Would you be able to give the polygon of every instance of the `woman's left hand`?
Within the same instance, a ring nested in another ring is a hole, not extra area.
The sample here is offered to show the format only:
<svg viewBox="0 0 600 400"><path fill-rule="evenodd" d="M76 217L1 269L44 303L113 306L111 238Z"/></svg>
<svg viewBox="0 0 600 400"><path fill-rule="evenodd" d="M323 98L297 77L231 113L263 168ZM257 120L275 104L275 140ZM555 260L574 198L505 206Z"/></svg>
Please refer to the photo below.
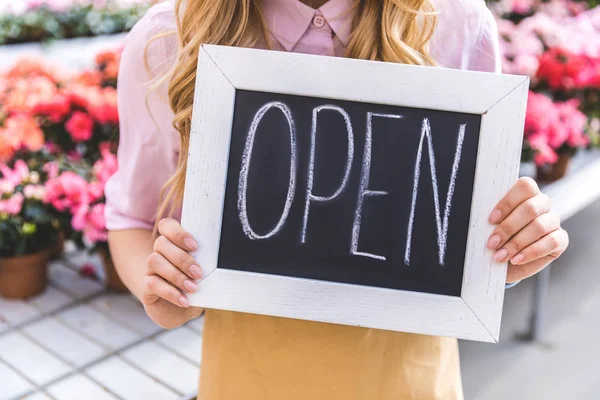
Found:
<svg viewBox="0 0 600 400"><path fill-rule="evenodd" d="M496 206L489 216L490 223L497 225L489 238L487 245L489 249L495 250L493 259L498 262L510 261L507 274L507 283L515 282L529 277L537 273L562 254L567 247L569 242L568 234L560 225L560 218L558 214L550 211L550 198L541 192L536 182L530 178L521 178L517 182Z"/></svg>

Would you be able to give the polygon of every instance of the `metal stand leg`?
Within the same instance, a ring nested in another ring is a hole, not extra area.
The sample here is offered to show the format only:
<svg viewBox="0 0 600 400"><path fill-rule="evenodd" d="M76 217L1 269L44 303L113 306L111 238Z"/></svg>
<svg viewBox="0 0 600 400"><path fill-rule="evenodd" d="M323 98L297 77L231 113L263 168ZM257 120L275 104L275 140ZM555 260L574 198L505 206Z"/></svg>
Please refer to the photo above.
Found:
<svg viewBox="0 0 600 400"><path fill-rule="evenodd" d="M533 302L533 306L530 325L529 339L533 341L539 341L542 335L542 331L546 312L546 300L550 282L550 266L548 266L537 275L535 285Z"/></svg>

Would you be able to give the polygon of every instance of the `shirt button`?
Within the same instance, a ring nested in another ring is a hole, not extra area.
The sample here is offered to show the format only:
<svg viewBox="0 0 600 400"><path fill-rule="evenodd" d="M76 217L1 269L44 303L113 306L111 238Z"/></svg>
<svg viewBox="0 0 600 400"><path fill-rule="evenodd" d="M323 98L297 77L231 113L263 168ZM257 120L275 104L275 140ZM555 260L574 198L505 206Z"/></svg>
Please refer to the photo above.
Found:
<svg viewBox="0 0 600 400"><path fill-rule="evenodd" d="M315 15L313 19L313 23L315 27L320 28L324 26L325 24L325 20L323 16L319 15Z"/></svg>

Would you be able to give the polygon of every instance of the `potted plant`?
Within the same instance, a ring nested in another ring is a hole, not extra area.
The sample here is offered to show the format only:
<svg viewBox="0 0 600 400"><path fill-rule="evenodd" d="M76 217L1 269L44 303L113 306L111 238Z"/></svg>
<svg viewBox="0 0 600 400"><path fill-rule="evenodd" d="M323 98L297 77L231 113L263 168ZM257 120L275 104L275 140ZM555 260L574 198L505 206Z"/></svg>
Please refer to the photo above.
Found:
<svg viewBox="0 0 600 400"><path fill-rule="evenodd" d="M112 263L108 249L104 213L104 187L107 180L117 170L117 162L116 157L111 150L112 143L106 142L98 146L101 157L92 167L86 160L76 161L72 160L65 166L60 166L55 162L48 163L45 168L50 170L44 202L52 206L58 215L67 216L69 227L69 237L92 253L98 252L103 260L107 278L107 286L111 289L124 292L126 288L121 282Z"/></svg>
<svg viewBox="0 0 600 400"><path fill-rule="evenodd" d="M523 156L523 161L533 158L537 167L537 180L544 182L552 182L561 178L565 175L572 157L578 149L585 148L589 142L589 138L585 132L587 121L587 116L578 110L579 101L574 99L563 102L554 102L545 94L530 92L528 101L525 125L525 138Z"/></svg>
<svg viewBox="0 0 600 400"><path fill-rule="evenodd" d="M12 167L5 163L0 164L0 190L1 194L0 201L0 295L9 298L23 299L42 292L46 286L47 265L50 257L51 249L56 245L58 236L57 221L51 207L44 203L45 189L39 172L30 170L26 163L21 159L17 159Z"/></svg>

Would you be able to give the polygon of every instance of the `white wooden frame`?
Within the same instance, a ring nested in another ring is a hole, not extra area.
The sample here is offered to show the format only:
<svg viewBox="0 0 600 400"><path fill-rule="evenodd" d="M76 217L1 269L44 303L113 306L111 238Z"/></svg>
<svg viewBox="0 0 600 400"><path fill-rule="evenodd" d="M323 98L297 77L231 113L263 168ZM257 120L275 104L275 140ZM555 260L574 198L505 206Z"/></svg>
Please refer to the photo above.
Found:
<svg viewBox="0 0 600 400"><path fill-rule="evenodd" d="M487 221L488 213L517 178L529 81L526 77L386 63L260 50L202 45L199 57L182 224L200 243L200 249L193 254L205 272L197 293L188 296L192 305L220 309L366 327L494 342L498 342L507 264L494 263L491 251L485 249L485 243L493 228ZM240 89L477 114L482 115L479 145L461 297L449 296L237 271L217 268L230 141L236 89Z"/></svg>

